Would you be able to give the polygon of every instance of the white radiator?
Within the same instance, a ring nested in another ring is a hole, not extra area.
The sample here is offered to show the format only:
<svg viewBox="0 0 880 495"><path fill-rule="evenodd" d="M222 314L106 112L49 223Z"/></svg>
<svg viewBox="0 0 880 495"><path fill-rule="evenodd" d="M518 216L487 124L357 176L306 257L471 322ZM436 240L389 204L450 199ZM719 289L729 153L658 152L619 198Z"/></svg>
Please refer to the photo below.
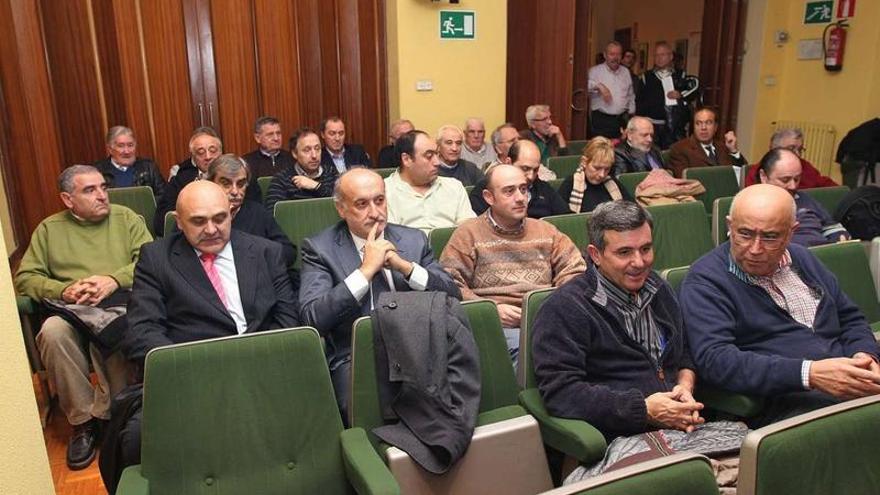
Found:
<svg viewBox="0 0 880 495"><path fill-rule="evenodd" d="M836 131L833 125L799 121L777 121L772 123L773 130L785 128L798 128L804 133L804 145L806 149L803 158L811 163L824 175L830 175L834 160Z"/></svg>

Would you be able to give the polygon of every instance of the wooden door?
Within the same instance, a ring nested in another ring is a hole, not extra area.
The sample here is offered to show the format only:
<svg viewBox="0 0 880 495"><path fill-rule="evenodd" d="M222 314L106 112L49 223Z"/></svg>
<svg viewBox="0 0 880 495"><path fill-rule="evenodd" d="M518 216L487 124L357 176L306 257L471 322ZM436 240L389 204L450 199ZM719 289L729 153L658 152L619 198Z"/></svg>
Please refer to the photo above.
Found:
<svg viewBox="0 0 880 495"><path fill-rule="evenodd" d="M745 24L748 0L705 0L702 35L701 42L700 78L704 104L716 107L720 110L719 129L722 133L736 128L738 99L743 54Z"/></svg>

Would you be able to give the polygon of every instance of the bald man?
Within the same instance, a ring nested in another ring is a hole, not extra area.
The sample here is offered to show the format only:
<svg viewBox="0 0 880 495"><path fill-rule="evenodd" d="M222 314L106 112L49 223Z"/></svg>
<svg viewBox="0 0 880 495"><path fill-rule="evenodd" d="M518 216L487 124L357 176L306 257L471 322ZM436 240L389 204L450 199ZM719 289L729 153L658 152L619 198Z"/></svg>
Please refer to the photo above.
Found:
<svg viewBox="0 0 880 495"><path fill-rule="evenodd" d="M280 243L231 229L232 216L227 195L221 187L210 181L197 181L184 186L177 199L175 215L179 231L143 247L135 270L131 301L128 314L129 329L122 347L127 357L142 367L147 353L155 347L266 330L299 326L298 309ZM123 468L140 463L141 427L142 410L138 407L132 410L118 407L129 416L123 424L114 424L102 447L101 472L105 484L112 494Z"/></svg>
<svg viewBox="0 0 880 495"><path fill-rule="evenodd" d="M528 190L527 199L528 209L527 213L529 217L539 219L547 216L571 213L568 206L554 187L540 178L541 152L535 143L529 140L519 140L508 149L508 156L512 164L522 170L528 183ZM487 179L483 177L470 192L469 197L473 211L477 214L482 214L490 207L483 196L483 192L486 188Z"/></svg>
<svg viewBox="0 0 880 495"><path fill-rule="evenodd" d="M370 170L361 168L347 171L337 181L333 196L341 221L304 241L300 296L303 322L316 328L325 339L332 380L343 418L347 418L347 396L351 365L351 324L359 317L369 315L380 293L390 290L441 291L460 299L460 292L450 278L434 260L431 248L424 233L416 229L387 223L385 184L381 176Z"/></svg>
<svg viewBox="0 0 880 495"><path fill-rule="evenodd" d="M524 172L517 166L501 164L488 169L483 198L490 207L479 217L466 221L454 231L440 258L440 262L458 285L465 300L488 299L496 302L511 357L515 364L518 354L522 297L528 292L536 289L559 286L586 270L585 261L572 241L551 224L527 217L529 182Z"/></svg>
<svg viewBox="0 0 880 495"><path fill-rule="evenodd" d="M761 414L747 421L755 428L842 400L880 393L880 349L863 314L840 288L835 277L805 248L790 242L797 226L794 198L781 187L762 184L746 188L735 197L727 220L731 239L697 261L691 268L680 290L680 301L692 354L700 376L709 383L729 391L765 397L766 401Z"/></svg>

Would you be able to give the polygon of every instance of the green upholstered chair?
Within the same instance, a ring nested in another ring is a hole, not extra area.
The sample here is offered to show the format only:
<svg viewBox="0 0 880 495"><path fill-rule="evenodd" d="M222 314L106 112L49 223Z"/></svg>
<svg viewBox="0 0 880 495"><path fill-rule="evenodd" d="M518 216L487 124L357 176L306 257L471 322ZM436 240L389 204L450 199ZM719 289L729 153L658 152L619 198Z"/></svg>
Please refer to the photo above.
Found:
<svg viewBox="0 0 880 495"><path fill-rule="evenodd" d="M548 161L547 167L551 170L556 173L557 178L566 178L572 175L578 169L581 159L580 155L575 155L573 156L566 156L550 157Z"/></svg>
<svg viewBox="0 0 880 495"><path fill-rule="evenodd" d="M561 232L567 235L579 250L584 253L589 242L588 226L591 213L576 213L548 216L541 219L552 224Z"/></svg>
<svg viewBox="0 0 880 495"><path fill-rule="evenodd" d="M265 176L257 178L257 182L260 188L261 197L261 201L264 202L268 193L269 187L271 183L273 176Z"/></svg>
<svg viewBox="0 0 880 495"><path fill-rule="evenodd" d="M715 245L720 245L729 239L726 218L729 214L730 208L734 197L723 197L714 199L712 210L712 238Z"/></svg>
<svg viewBox="0 0 880 495"><path fill-rule="evenodd" d="M335 224L340 220L332 198L317 198L309 199L279 201L274 208L274 216L279 226L294 245L298 247L298 254L294 266L299 269L302 264L302 250L303 240Z"/></svg>
<svg viewBox="0 0 880 495"><path fill-rule="evenodd" d="M462 308L468 318L479 352L481 380L481 395L478 424L489 424L527 414L517 403L518 389L506 343L495 303L487 299L462 303ZM369 431L383 424L379 400L375 364L372 321L370 317L362 317L355 321L353 328L352 353L352 383L349 412L351 425ZM370 440L377 442L375 437L369 432Z"/></svg>
<svg viewBox="0 0 880 495"><path fill-rule="evenodd" d="M398 169L395 167L388 167L384 168L377 168L372 170L374 171L384 178L388 177L389 176Z"/></svg>
<svg viewBox="0 0 880 495"><path fill-rule="evenodd" d="M546 409L537 387L534 372L531 350L531 339L535 319L541 305L553 292L553 288L530 291L523 298L521 323L518 380L524 389L520 392L519 401L528 412L537 419L540 425L543 439L545 444L583 463L590 463L601 459L607 446L605 439L599 431L585 421L573 419L554 417Z"/></svg>
<svg viewBox="0 0 880 495"><path fill-rule="evenodd" d="M700 257L710 251L713 247L707 216L702 204L697 202L651 206L647 207L653 218L654 269L660 271L667 268L690 265Z"/></svg>
<svg viewBox="0 0 880 495"><path fill-rule="evenodd" d="M706 212L711 214L714 201L716 198L734 196L740 189L734 168L730 166L712 166L708 167L695 167L684 169L682 176L686 179L691 179L700 181L707 191L698 198L703 202Z"/></svg>
<svg viewBox="0 0 880 495"><path fill-rule="evenodd" d="M552 187L552 188L558 191L562 183L564 182L565 178L556 178L558 179L553 179L546 182Z"/></svg>
<svg viewBox="0 0 880 495"><path fill-rule="evenodd" d="M862 311L878 338L880 338L880 305L872 278L868 260L862 243L858 241L849 241L845 242L811 247L810 251L835 275L841 288L847 295Z"/></svg>
<svg viewBox="0 0 880 495"><path fill-rule="evenodd" d="M880 443L880 396L874 396L841 403L775 423L751 432L746 437L741 447L737 494L742 495L772 495L786 493L805 495L847 494L860 495L876 494L880 489L880 451L877 447Z"/></svg>
<svg viewBox="0 0 880 495"><path fill-rule="evenodd" d="M53 396L48 379L48 372L43 363L36 342L36 335L42 323L39 303L27 296L21 295L16 295L16 303L25 347L32 374L37 374L43 399L38 405L42 428L45 428L53 405Z"/></svg>
<svg viewBox="0 0 880 495"><path fill-rule="evenodd" d="M442 227L433 229L429 232L428 237L429 243L432 248L434 259L439 260L443 250L451 237L456 227Z"/></svg>
<svg viewBox="0 0 880 495"><path fill-rule="evenodd" d="M152 189L147 186L115 188L108 189L108 194L110 203L126 206L143 217L148 228L152 234L152 220L155 215L156 207L156 201Z"/></svg>
<svg viewBox="0 0 880 495"><path fill-rule="evenodd" d="M662 150L660 154L661 156L661 160L664 166L668 164L669 160L669 157L671 153L670 150L666 149L668 150Z"/></svg>
<svg viewBox="0 0 880 495"><path fill-rule="evenodd" d="M567 142L568 154L570 156L579 156L583 154L583 150L588 142L588 140L570 140Z"/></svg>
<svg viewBox="0 0 880 495"><path fill-rule="evenodd" d="M698 383L695 393L698 400L704 403L708 408L736 417L752 417L762 410L764 403L763 398L724 391L703 383ZM660 271L661 276L677 293L689 270L690 266L681 266Z"/></svg>
<svg viewBox="0 0 880 495"><path fill-rule="evenodd" d="M634 199L636 196L636 188L647 176L650 172L634 172L630 173L623 173L616 177L621 184L630 194Z"/></svg>
<svg viewBox="0 0 880 495"><path fill-rule="evenodd" d="M174 216L174 210L166 212L164 220L164 226L163 235L166 236L170 235L176 227L176 220Z"/></svg>
<svg viewBox="0 0 880 495"><path fill-rule="evenodd" d="M153 493L270 494L297 494L399 493L397 484L361 429L343 430L321 342L315 329L301 328L242 335L157 348L148 353L145 370L142 436L142 464L125 469L117 493L124 495Z"/></svg>
<svg viewBox="0 0 880 495"><path fill-rule="evenodd" d="M545 492L540 495L715 495L719 493L710 462L707 457L692 453L681 453L640 463L608 472L602 475Z"/></svg>
<svg viewBox="0 0 880 495"><path fill-rule="evenodd" d="M850 188L846 186L838 186L834 187L826 187L803 189L798 192L806 194L823 206L828 213L833 216L841 200L850 192Z"/></svg>

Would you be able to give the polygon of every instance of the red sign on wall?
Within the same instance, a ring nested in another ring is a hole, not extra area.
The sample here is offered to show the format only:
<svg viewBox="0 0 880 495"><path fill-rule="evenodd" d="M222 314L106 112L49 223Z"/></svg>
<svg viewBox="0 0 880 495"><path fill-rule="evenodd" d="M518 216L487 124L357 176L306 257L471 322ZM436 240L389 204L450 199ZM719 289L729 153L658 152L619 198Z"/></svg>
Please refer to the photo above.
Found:
<svg viewBox="0 0 880 495"><path fill-rule="evenodd" d="M838 0L837 18L850 18L854 16L855 6L856 0Z"/></svg>

